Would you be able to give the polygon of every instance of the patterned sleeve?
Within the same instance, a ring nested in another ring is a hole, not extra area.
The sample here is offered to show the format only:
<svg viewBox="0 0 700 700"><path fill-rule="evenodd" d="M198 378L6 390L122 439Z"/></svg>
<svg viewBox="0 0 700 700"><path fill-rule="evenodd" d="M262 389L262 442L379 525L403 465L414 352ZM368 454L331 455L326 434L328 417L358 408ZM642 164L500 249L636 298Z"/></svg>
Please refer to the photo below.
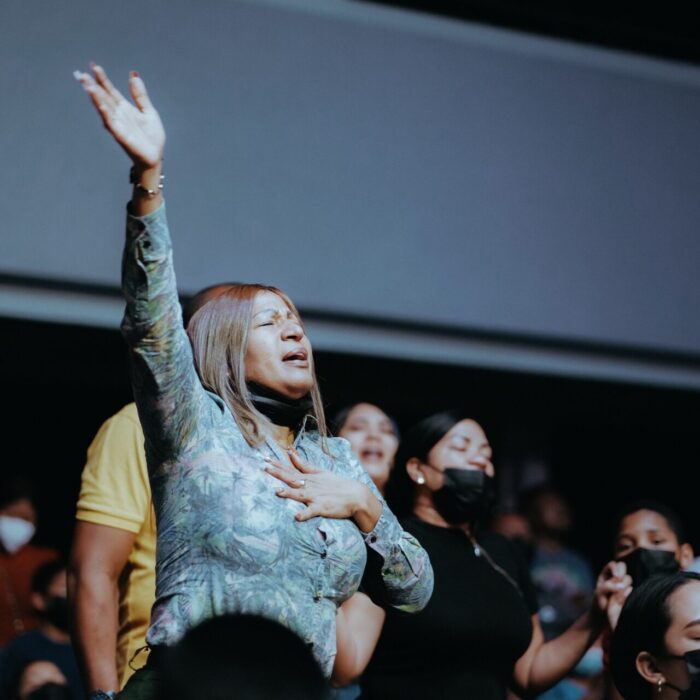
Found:
<svg viewBox="0 0 700 700"><path fill-rule="evenodd" d="M157 464L175 459L181 448L191 442L198 423L196 418L206 395L195 370L191 347L183 327L172 259L172 249L164 206L144 217L127 216L126 239L122 268L122 287L127 302L121 330L131 350L132 382L140 419L144 430L147 456Z"/></svg>
<svg viewBox="0 0 700 700"><path fill-rule="evenodd" d="M379 491L352 451L348 442L339 438L338 442L341 446L342 458L351 477L360 481L369 487L382 504L382 510L379 520L371 532L363 534L370 552L379 563L377 567L381 581L381 602L393 608L409 613L419 612L427 605L432 594L434 580L432 567L427 553L414 536L404 530Z"/></svg>

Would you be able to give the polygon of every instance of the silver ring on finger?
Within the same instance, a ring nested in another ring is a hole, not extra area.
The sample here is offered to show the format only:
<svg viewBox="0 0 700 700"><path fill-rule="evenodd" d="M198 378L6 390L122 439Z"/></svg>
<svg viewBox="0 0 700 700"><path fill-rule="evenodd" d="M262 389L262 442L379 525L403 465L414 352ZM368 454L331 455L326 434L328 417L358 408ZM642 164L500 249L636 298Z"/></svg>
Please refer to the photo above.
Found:
<svg viewBox="0 0 700 700"><path fill-rule="evenodd" d="M302 479L298 481L299 485L299 488L303 488L304 487L306 482L304 481L306 480Z"/></svg>

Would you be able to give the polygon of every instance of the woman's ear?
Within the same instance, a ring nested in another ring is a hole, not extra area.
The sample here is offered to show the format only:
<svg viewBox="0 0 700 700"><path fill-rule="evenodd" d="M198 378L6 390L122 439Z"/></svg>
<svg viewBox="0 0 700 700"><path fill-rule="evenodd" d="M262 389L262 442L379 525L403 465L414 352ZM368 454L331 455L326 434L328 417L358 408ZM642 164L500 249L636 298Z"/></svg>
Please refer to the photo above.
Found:
<svg viewBox="0 0 700 700"><path fill-rule="evenodd" d="M416 458L412 458L407 461L406 466L406 470L408 474L412 481L422 486L425 482L425 478L422 472L421 466L421 462Z"/></svg>
<svg viewBox="0 0 700 700"><path fill-rule="evenodd" d="M657 663L653 656L648 652L643 651L638 654L635 662L637 671L647 682L657 687L665 682L665 677L658 667Z"/></svg>
<svg viewBox="0 0 700 700"><path fill-rule="evenodd" d="M681 569L687 569L692 563L694 559L694 551L692 545L688 543L685 543L680 546L679 553L679 562Z"/></svg>

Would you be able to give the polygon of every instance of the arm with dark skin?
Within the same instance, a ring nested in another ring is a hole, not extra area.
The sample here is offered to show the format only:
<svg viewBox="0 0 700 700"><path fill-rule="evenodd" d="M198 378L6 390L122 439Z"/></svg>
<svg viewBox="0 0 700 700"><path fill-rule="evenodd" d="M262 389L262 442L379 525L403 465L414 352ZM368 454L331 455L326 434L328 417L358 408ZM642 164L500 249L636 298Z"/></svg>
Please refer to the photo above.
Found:
<svg viewBox="0 0 700 700"><path fill-rule="evenodd" d="M93 523L78 521L75 530L68 572L68 591L72 622L72 640L87 692L101 690L119 690L119 682L116 665L116 651L118 627L118 581L131 553L135 537L131 532Z"/></svg>
<svg viewBox="0 0 700 700"><path fill-rule="evenodd" d="M610 562L603 570L598 578L592 608L559 637L545 642L537 614L532 616L533 630L531 642L526 652L516 663L513 676L513 687L520 696L527 698L536 696L552 686L568 674L578 662L586 651L601 634L607 622L608 608L612 608L626 591L631 588L631 580L617 562Z"/></svg>

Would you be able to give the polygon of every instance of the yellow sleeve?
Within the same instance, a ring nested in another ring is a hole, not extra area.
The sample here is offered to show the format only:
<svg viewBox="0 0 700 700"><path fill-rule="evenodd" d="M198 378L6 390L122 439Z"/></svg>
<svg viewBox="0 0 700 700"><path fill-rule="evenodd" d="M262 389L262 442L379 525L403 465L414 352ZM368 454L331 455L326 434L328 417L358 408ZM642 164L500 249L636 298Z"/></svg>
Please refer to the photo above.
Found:
<svg viewBox="0 0 700 700"><path fill-rule="evenodd" d="M126 406L102 425L87 451L87 461L81 477L81 486L76 515L77 520L108 526L138 534L151 509L151 494L144 449L144 438L135 404Z"/></svg>

